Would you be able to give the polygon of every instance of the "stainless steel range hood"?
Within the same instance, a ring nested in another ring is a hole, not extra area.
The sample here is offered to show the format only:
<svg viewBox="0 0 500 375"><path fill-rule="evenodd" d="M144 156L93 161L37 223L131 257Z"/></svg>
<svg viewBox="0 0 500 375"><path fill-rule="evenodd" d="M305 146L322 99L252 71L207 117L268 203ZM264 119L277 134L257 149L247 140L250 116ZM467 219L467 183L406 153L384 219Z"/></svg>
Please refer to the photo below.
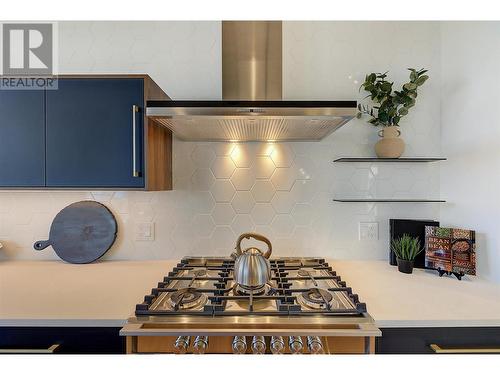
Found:
<svg viewBox="0 0 500 375"><path fill-rule="evenodd" d="M222 26L222 101L148 101L146 114L172 130L177 137L184 140L199 141L318 141L342 126L356 115L356 101L290 101L282 100L282 23L278 21L223 21Z"/></svg>

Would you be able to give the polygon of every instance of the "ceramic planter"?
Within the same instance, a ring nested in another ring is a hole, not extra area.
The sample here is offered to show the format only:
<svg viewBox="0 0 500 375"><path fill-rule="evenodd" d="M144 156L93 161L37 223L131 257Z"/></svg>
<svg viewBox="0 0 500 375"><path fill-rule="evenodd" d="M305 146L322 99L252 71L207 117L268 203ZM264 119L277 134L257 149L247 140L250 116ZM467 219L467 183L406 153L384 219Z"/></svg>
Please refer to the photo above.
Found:
<svg viewBox="0 0 500 375"><path fill-rule="evenodd" d="M405 149L405 145L404 141L400 137L401 133L398 126L389 126L379 131L378 134L381 139L375 145L375 150L377 157L382 158L397 158L401 157Z"/></svg>

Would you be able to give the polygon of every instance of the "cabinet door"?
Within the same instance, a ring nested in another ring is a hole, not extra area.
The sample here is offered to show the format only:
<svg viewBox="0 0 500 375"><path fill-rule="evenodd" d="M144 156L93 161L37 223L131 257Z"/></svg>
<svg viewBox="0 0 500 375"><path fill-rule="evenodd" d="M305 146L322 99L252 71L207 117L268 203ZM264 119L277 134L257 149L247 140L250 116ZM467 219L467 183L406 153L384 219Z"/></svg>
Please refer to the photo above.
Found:
<svg viewBox="0 0 500 375"><path fill-rule="evenodd" d="M435 352L430 348L431 344L436 344L444 348L478 349L479 348L500 348L500 327L435 327L431 328L381 328L382 336L376 339L376 354L432 354Z"/></svg>
<svg viewBox="0 0 500 375"><path fill-rule="evenodd" d="M5 90L0 90L0 187L40 187L45 185L45 111L44 107L45 91Z"/></svg>
<svg viewBox="0 0 500 375"><path fill-rule="evenodd" d="M47 104L46 181L48 187L129 188L144 187L143 164L143 98L144 84L142 79L83 79L60 79L58 85L58 90L47 91ZM138 106L139 112L133 112L134 106Z"/></svg>

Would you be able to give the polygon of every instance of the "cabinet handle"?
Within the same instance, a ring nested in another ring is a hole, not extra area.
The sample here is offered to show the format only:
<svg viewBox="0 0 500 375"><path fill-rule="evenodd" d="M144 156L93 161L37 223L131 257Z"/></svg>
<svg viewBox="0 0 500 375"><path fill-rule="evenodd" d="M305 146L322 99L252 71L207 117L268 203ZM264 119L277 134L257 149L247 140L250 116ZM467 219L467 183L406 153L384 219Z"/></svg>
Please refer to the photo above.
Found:
<svg viewBox="0 0 500 375"><path fill-rule="evenodd" d="M430 344L430 347L435 353L440 354L469 354L490 353L500 353L500 348L443 348L436 344Z"/></svg>
<svg viewBox="0 0 500 375"><path fill-rule="evenodd" d="M133 119L132 123L133 129L133 141L132 139L133 145L133 177L139 177L139 172L137 168L137 157L136 142L137 144L136 137L136 115L139 111L139 106L135 105L132 106Z"/></svg>
<svg viewBox="0 0 500 375"><path fill-rule="evenodd" d="M0 354L52 354L56 351L57 351L60 346L59 344L54 344L49 347L50 348L42 349L0 349Z"/></svg>

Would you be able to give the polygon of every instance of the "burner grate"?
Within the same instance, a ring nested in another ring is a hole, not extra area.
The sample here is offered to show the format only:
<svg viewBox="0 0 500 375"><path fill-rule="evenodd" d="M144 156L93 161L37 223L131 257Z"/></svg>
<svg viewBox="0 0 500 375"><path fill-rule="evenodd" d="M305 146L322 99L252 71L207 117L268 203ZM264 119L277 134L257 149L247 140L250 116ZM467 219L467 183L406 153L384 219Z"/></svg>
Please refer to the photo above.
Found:
<svg viewBox="0 0 500 375"><path fill-rule="evenodd" d="M157 287L152 289L151 294L145 296L143 302L136 305L136 315L177 315L181 314L196 315L307 315L313 314L330 315L361 315L367 312L366 307L323 258L283 258L270 260L272 276L271 283L263 293L245 289L245 293L235 285L232 276L234 261L228 258L185 258L159 282ZM182 296L177 303L171 304L170 308L165 307L164 299L169 298L173 293L175 303L177 295ZM183 296L187 288L189 293Z"/></svg>

